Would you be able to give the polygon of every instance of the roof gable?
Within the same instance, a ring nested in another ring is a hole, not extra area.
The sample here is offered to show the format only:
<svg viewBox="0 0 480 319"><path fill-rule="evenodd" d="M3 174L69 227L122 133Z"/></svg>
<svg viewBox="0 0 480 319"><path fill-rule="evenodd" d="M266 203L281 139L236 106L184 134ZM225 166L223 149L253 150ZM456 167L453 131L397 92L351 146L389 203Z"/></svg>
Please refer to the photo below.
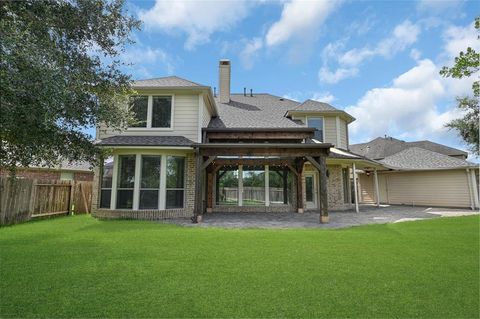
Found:
<svg viewBox="0 0 480 319"><path fill-rule="evenodd" d="M177 76L168 76L166 77L162 77L150 79L141 80L137 80L133 82L133 87L140 87L144 88L147 87L151 88L162 87L186 87L184 88L193 87L206 87L206 86L184 79Z"/></svg>

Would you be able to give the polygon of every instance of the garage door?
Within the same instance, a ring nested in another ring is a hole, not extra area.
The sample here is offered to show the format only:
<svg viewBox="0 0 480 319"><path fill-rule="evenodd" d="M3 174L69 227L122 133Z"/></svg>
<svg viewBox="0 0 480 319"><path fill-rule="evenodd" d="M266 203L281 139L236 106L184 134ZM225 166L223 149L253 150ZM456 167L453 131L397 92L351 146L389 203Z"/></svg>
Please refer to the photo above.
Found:
<svg viewBox="0 0 480 319"><path fill-rule="evenodd" d="M450 170L448 171L401 172L385 173L379 174L380 201L383 203L396 204L433 206L458 207L471 207L470 194L466 171L462 170ZM362 187L362 192L373 193L364 198L374 198L373 187ZM370 182L371 178L360 180L361 181Z"/></svg>

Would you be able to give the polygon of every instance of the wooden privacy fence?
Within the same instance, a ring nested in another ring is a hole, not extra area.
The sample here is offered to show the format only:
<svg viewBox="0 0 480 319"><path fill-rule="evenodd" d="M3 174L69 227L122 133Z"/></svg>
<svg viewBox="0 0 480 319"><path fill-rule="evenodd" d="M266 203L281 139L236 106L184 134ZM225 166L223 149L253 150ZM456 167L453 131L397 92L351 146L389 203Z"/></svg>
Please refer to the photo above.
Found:
<svg viewBox="0 0 480 319"><path fill-rule="evenodd" d="M0 192L1 196L0 209L0 225L7 225L25 221L38 217L62 215L74 213L89 213L91 209L92 189L92 182L78 181L43 180L21 179L11 179L4 177L0 177Z"/></svg>

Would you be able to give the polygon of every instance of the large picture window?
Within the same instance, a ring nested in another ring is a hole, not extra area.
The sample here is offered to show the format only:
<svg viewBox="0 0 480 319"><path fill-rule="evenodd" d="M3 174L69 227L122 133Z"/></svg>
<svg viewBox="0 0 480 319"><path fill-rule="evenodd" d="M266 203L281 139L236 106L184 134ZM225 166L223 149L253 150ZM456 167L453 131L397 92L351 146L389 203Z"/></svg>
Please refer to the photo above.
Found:
<svg viewBox="0 0 480 319"><path fill-rule="evenodd" d="M288 204L292 202L292 190L293 178L292 174L288 168L276 167L269 167L269 199L271 205L277 205Z"/></svg>
<svg viewBox="0 0 480 319"><path fill-rule="evenodd" d="M216 205L238 205L238 199L239 191L238 187L239 180L238 167L224 167L217 172L216 177Z"/></svg>
<svg viewBox="0 0 480 319"><path fill-rule="evenodd" d="M139 209L158 209L159 205L160 172L161 160L161 156L147 156L143 155L141 163L142 163L141 174L140 188L139 205Z"/></svg>
<svg viewBox="0 0 480 319"><path fill-rule="evenodd" d="M264 166L243 166L243 198L242 202L244 206L264 206L266 202L265 195L265 173Z"/></svg>
<svg viewBox="0 0 480 319"><path fill-rule="evenodd" d="M185 158L177 156L167 156L166 175L166 208L184 208L185 173Z"/></svg>
<svg viewBox="0 0 480 319"><path fill-rule="evenodd" d="M135 122L130 128L148 128L167 129L172 128L172 114L173 96L163 96L157 95L155 96L134 96L130 97L130 109L134 114Z"/></svg>
<svg viewBox="0 0 480 319"><path fill-rule="evenodd" d="M135 167L136 155L122 155L118 157L119 162L118 166L117 198L116 205L116 209L133 209L133 199L135 176Z"/></svg>
<svg viewBox="0 0 480 319"><path fill-rule="evenodd" d="M171 127L171 111L172 100L170 96L153 96L152 113L152 127L157 128L167 128Z"/></svg>
<svg viewBox="0 0 480 319"><path fill-rule="evenodd" d="M100 208L110 208L111 204L112 181L113 173L113 158L112 157L105 159L102 169L101 191L100 196Z"/></svg>
<svg viewBox="0 0 480 319"><path fill-rule="evenodd" d="M324 125L323 118L319 117L319 118L312 117L308 117L307 119L308 127L317 129L314 134L314 139L320 142L324 142L323 136L324 134Z"/></svg>
<svg viewBox="0 0 480 319"><path fill-rule="evenodd" d="M131 126L133 127L137 127L141 128L142 127L146 128L147 126L148 108L148 96L133 96L131 97L130 98L130 106L131 110L134 114L135 123Z"/></svg>

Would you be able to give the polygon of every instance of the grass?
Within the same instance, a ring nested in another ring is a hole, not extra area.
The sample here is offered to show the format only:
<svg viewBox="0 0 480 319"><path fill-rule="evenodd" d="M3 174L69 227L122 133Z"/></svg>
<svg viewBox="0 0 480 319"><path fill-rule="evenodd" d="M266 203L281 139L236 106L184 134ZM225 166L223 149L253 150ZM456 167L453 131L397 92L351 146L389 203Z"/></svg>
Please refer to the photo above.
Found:
<svg viewBox="0 0 480 319"><path fill-rule="evenodd" d="M365 226L339 230L281 230L190 228L140 221L99 221L87 216L74 216L28 223L0 229L1 295L1 318L14 317L443 317L479 317L479 216L445 218L396 224Z"/></svg>

